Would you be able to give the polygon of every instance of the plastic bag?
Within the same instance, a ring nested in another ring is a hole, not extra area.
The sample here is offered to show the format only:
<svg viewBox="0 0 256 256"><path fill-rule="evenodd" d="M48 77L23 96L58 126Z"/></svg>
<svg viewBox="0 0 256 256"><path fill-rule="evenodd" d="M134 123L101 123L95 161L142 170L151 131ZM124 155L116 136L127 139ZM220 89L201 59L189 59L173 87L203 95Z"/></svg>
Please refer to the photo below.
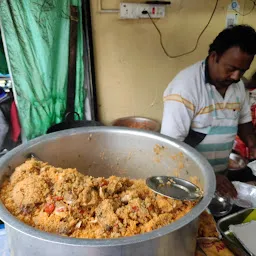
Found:
<svg viewBox="0 0 256 256"><path fill-rule="evenodd" d="M244 208L252 208L256 207L256 186L251 185L249 184L236 181L232 182L236 189L238 194L236 199L233 200L233 203Z"/></svg>
<svg viewBox="0 0 256 256"><path fill-rule="evenodd" d="M251 169L254 176L256 176L256 161L253 161L247 164L247 166Z"/></svg>

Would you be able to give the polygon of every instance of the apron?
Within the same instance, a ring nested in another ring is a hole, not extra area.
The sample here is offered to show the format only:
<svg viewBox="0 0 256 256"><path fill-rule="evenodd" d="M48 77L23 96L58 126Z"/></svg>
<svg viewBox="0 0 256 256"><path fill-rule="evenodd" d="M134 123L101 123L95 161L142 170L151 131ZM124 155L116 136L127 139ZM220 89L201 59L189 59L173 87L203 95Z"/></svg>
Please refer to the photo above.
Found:
<svg viewBox="0 0 256 256"><path fill-rule="evenodd" d="M218 172L226 170L228 166L229 156L232 150L235 138L237 134L240 110L234 110L232 114L228 118L225 114L225 110L219 110L217 112L212 85L211 88L208 92L209 97L212 102L213 108L212 114L213 120L211 126L206 129L204 128L191 130L188 136L185 141L199 151L209 162L213 168L215 172ZM236 97L236 103L240 104L238 96ZM193 136L196 132L197 136Z"/></svg>

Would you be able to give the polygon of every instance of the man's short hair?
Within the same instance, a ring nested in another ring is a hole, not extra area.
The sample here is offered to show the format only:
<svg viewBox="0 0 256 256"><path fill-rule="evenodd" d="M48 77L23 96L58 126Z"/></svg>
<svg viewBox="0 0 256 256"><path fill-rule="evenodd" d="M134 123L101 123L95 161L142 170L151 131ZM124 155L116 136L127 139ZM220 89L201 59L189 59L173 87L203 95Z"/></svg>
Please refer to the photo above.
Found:
<svg viewBox="0 0 256 256"><path fill-rule="evenodd" d="M250 26L246 25L236 25L238 26L233 26L225 29L221 32L219 34L212 43L209 48L209 54L215 51L218 55L222 55L224 52L233 47L238 47L244 52L250 55L255 55L256 53L256 33L254 29Z"/></svg>

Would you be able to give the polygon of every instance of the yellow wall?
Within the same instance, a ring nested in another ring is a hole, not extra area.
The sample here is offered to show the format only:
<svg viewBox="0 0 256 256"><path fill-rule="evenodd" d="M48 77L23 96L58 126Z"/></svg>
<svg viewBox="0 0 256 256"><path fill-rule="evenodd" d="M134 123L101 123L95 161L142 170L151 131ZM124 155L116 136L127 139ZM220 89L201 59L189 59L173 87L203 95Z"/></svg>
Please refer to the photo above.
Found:
<svg viewBox="0 0 256 256"><path fill-rule="evenodd" d="M220 0L215 14L211 23L201 38L198 48L195 52L189 55L175 59L168 58L164 53L159 42L159 36L150 20L120 20L118 14L103 14L98 12L98 0L91 0L93 34L97 90L98 104L100 119L104 124L110 124L114 119L125 116L136 115L150 117L160 121L162 117L162 94L167 85L180 70L206 57L209 45L216 36L225 26L226 9L231 0ZM172 0L172 5L166 9L166 18L157 20L155 22L162 32L164 44L169 54L173 55L182 53L189 50L194 47L197 37L207 22L215 5L215 0ZM118 8L120 0L102 0L103 8ZM256 9L252 14L241 19L242 23L256 24ZM252 4L250 0L238 1L245 12L250 10ZM137 0L130 1L129 2L140 2ZM254 61L254 71L256 66Z"/></svg>

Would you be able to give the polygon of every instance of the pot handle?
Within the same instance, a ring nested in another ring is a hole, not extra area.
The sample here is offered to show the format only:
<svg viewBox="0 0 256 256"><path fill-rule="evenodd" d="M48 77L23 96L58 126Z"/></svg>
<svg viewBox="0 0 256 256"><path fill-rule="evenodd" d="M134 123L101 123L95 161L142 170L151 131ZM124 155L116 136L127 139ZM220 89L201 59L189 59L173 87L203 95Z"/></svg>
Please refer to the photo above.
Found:
<svg viewBox="0 0 256 256"><path fill-rule="evenodd" d="M77 116L80 121L80 116L77 112L73 111L75 112L70 112L66 113L65 117L65 121L68 122L69 122L69 118L68 120L69 115L73 114L77 115ZM73 121L75 120L70 120Z"/></svg>

